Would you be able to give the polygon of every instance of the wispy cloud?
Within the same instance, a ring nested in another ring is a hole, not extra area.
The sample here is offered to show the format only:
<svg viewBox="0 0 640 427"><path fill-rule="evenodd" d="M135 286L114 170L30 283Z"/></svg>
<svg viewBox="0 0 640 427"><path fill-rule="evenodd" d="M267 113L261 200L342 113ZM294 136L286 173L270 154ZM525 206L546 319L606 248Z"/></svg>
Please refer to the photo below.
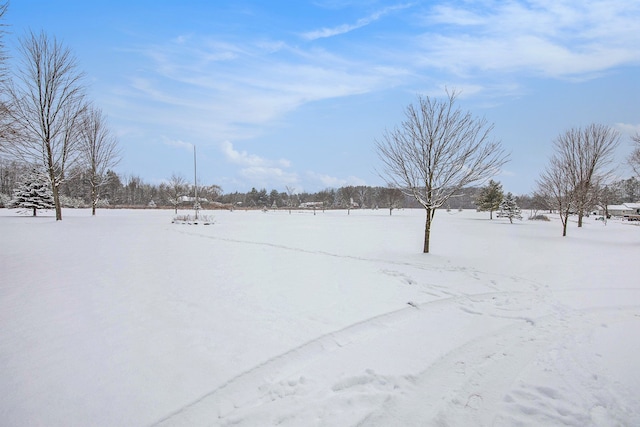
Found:
<svg viewBox="0 0 640 427"><path fill-rule="evenodd" d="M234 148L233 144L228 140L219 145L221 150L228 161L239 166L238 174L248 182L258 185L266 186L298 184L298 175L285 169L291 167L291 162L285 159L272 160L251 154L244 150L240 151Z"/></svg>
<svg viewBox="0 0 640 427"><path fill-rule="evenodd" d="M195 145L190 143L175 139L165 139L164 141L165 145L182 149L184 150L193 151L194 146Z"/></svg>
<svg viewBox="0 0 640 427"><path fill-rule="evenodd" d="M288 167L292 164L287 159L272 160L266 159L256 155L250 154L246 151L240 151L236 150L230 141L225 141L220 144L221 150L227 159L232 163L244 166L257 167L263 167L275 165L283 167Z"/></svg>
<svg viewBox="0 0 640 427"><path fill-rule="evenodd" d="M320 183L322 187L331 188L337 188L348 185L366 185L366 181L360 178L353 176L349 176L345 178L341 178L325 174L314 172L309 170L306 175L313 181Z"/></svg>
<svg viewBox="0 0 640 427"><path fill-rule="evenodd" d="M583 2L541 0L536 2L483 2L483 7L474 8L468 4L458 6L442 5L433 7L425 19L425 24L429 30L420 37L419 45L423 51L421 65L449 70L459 75L469 76L479 72L497 72L504 73L523 72L532 75L560 78L570 78L595 76L616 66L640 63L640 52L637 48L640 43L640 5L618 0L605 0L597 3Z"/></svg>
<svg viewBox="0 0 640 427"><path fill-rule="evenodd" d="M281 187L289 185L299 185L299 176L295 173L286 171L281 168L273 167L265 167L255 166L252 167L241 169L239 173L243 178L257 186L264 187Z"/></svg>
<svg viewBox="0 0 640 427"><path fill-rule="evenodd" d="M389 13L394 11L407 8L411 6L410 4L391 6L375 12L363 18L358 19L354 24L344 24L329 28L324 28L304 33L300 36L307 40L313 40L341 35L366 26L378 20Z"/></svg>
<svg viewBox="0 0 640 427"><path fill-rule="evenodd" d="M621 133L628 136L632 136L638 134L640 134L640 123L638 124L616 123L615 126Z"/></svg>

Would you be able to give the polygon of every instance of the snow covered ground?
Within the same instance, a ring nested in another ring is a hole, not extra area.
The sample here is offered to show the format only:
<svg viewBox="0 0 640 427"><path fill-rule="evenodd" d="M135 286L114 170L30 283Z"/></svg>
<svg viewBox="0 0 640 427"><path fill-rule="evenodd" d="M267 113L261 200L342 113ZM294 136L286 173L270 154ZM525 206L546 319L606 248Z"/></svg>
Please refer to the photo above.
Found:
<svg viewBox="0 0 640 427"><path fill-rule="evenodd" d="M100 210L94 219L87 210L64 210L64 221L56 223L52 214L32 218L0 208L0 424L8 426L508 426L640 426L640 228L630 223L589 219L581 230L572 222L565 239L557 217L550 222L488 220L488 213L437 211L430 255L421 254L424 210L380 210L309 212L214 212L215 226L171 224L171 211Z"/></svg>

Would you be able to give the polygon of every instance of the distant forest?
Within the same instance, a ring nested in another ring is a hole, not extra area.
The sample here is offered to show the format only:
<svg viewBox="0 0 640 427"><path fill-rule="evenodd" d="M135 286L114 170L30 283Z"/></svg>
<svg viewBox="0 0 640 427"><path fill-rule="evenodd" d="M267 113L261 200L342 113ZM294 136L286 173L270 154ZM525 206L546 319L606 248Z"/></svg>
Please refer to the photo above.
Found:
<svg viewBox="0 0 640 427"><path fill-rule="evenodd" d="M290 188L280 189L251 188L248 192L225 192L217 185L198 185L198 198L202 209L238 208L253 209L297 208L301 207L331 209L362 208L421 208L414 198L404 195L398 190L384 187L362 186L346 186L338 188L329 188L316 192L298 192ZM119 175L110 169L104 184L101 188L99 208L173 208L188 209L193 207L194 199L194 186L182 178L173 177L160 184L149 184L137 175ZM86 176L81 170L73 171L61 186L62 204L68 208L91 207L91 188ZM5 207L28 172L27 168L19 163L0 159L0 207ZM628 202L636 202L640 200L640 182L635 177L614 182L607 187L607 204L616 204ZM443 208L456 209L475 209L479 187L468 187L460 190ZM536 200L535 193L516 196L517 205L523 209L544 209Z"/></svg>

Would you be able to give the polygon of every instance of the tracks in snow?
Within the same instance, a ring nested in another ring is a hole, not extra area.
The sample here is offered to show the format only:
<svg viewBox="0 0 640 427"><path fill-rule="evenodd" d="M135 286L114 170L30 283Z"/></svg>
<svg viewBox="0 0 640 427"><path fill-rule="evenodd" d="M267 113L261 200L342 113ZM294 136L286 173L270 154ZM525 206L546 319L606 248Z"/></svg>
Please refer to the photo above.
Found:
<svg viewBox="0 0 640 427"><path fill-rule="evenodd" d="M401 309L369 318L306 342L286 352L271 358L254 367L231 378L213 390L156 422L151 426L193 425L207 425L213 419L223 418L235 410L253 401L259 400L264 395L259 386L270 379L285 378L302 367L327 354L355 343L366 341L382 332L392 330L399 322L415 320L436 307L453 307L457 310L468 311L463 308L475 301L492 301L497 304L506 299L520 297L526 300L538 298L535 294L524 292L491 292L482 294L453 296L421 304L411 305ZM511 321L530 322L527 317L503 316Z"/></svg>
<svg viewBox="0 0 640 427"><path fill-rule="evenodd" d="M580 423L579 411L599 411L597 406L564 405L558 401L566 391L543 383L516 381L526 369L541 361L541 357L556 350L577 331L586 331L599 326L594 323L604 317L608 321L639 316L640 307L635 304L638 289L606 289L622 295L613 307L571 307L555 299L546 287L527 279L508 276L492 275L526 282L532 291L500 291L475 294L457 294L420 304L412 304L398 310L369 318L311 340L234 376L208 393L157 421L153 426L232 424L250 425L254 422L269 424L265 416L276 414L278 420L270 424L300 425L300 414L316 412L316 419L332 419L359 425L411 425L411 419L431 419L445 424L490 425L496 422L518 422L533 414L540 419ZM272 247L276 249L389 265L463 273L475 278L486 273L464 269L426 266L416 263L345 255L268 243L224 238L180 231L184 234L234 243ZM374 372L385 372L380 353L387 353L395 345L418 349L424 356L422 368L408 368L406 375L394 378ZM351 377L338 377L331 371L336 361L356 354L362 358L362 374ZM360 408L360 412L347 422L340 403L348 402ZM413 284L410 277L399 271L385 269L381 272ZM557 291L562 295L590 292L587 288ZM625 295L630 292L635 296L625 303ZM406 337L415 338L415 342L407 343ZM304 396L299 396L297 391L305 389ZM445 292L443 287L433 297Z"/></svg>

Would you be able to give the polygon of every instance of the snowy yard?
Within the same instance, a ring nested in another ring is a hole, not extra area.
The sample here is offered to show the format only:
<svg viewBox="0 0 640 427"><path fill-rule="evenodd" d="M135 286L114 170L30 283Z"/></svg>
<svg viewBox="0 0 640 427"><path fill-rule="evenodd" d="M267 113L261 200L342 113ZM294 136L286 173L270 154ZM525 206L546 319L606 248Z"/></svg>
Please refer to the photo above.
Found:
<svg viewBox="0 0 640 427"><path fill-rule="evenodd" d="M52 213L33 218L0 208L0 426L426 426L640 426L640 227L621 221L600 222L588 217L582 230L571 222L566 239L555 216L551 222L488 220L488 213L437 211L432 232L432 254L421 254L424 210L381 210L309 212L206 212L215 216L215 226L171 224L172 211L101 210L93 219L88 210L64 210L64 221L56 223Z"/></svg>

